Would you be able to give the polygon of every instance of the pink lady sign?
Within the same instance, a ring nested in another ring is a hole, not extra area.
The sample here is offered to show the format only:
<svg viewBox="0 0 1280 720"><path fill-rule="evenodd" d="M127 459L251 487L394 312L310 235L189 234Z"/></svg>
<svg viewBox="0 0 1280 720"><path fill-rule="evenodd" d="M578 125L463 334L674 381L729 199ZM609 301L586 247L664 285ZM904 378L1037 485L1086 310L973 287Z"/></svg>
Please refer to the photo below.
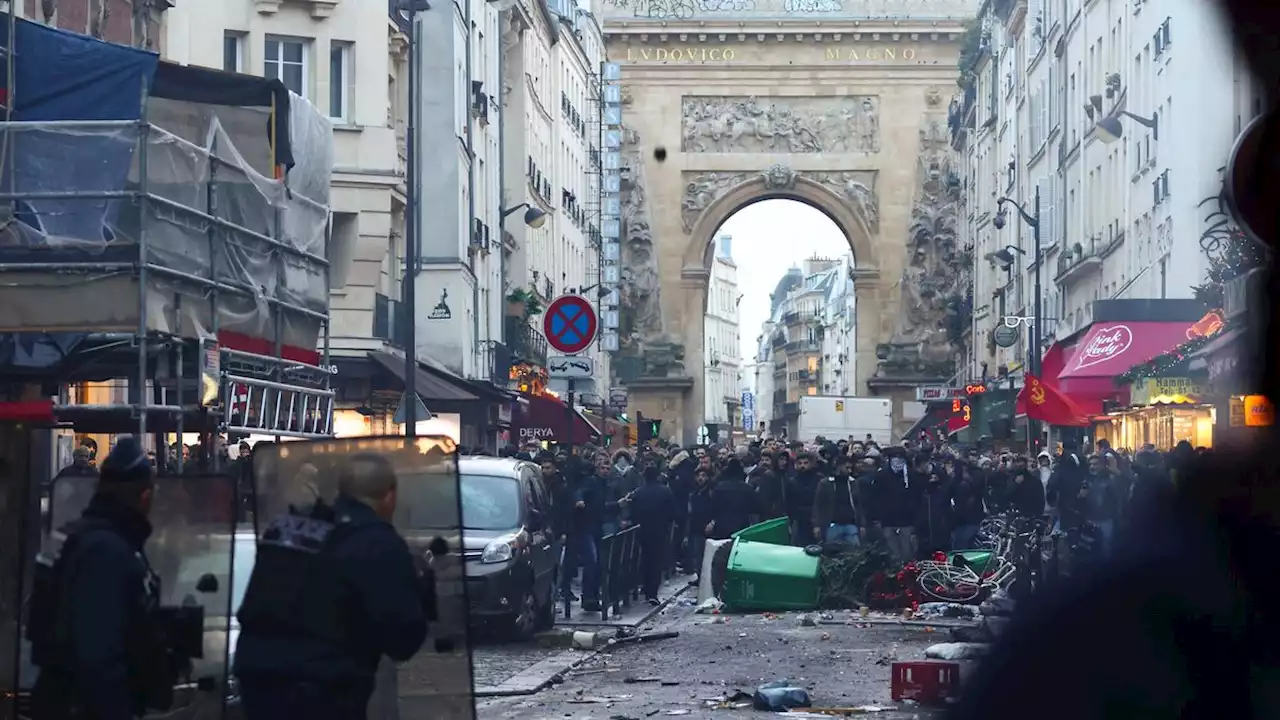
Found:
<svg viewBox="0 0 1280 720"><path fill-rule="evenodd" d="M1113 322L1096 323L1076 347L1074 355L1058 378L1113 378L1150 359L1174 349L1186 341L1189 322Z"/></svg>
<svg viewBox="0 0 1280 720"><path fill-rule="evenodd" d="M1076 369L1084 369L1120 357L1133 346L1133 331L1126 325L1111 325L1098 328L1084 345L1078 349L1075 365Z"/></svg>

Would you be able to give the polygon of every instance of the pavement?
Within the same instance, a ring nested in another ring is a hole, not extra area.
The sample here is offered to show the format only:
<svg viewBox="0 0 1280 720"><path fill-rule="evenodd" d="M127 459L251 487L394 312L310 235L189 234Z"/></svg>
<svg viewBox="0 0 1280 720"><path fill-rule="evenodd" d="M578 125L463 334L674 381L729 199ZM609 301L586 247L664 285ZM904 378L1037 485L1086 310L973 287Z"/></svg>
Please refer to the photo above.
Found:
<svg viewBox="0 0 1280 720"><path fill-rule="evenodd" d="M567 621L558 616L556 628L529 643L506 643L478 644L473 648L472 663L476 697L528 695L539 691L594 655L594 651L571 649L574 633L598 634L602 638L621 629L631 629L658 622L674 609L684 607L694 590L689 585L690 576L681 575L668 580L660 589L661 604L655 608L642 600L603 621L598 612L583 612L574 604L572 618Z"/></svg>
<svg viewBox="0 0 1280 720"><path fill-rule="evenodd" d="M640 632L674 630L678 637L610 647L589 655L553 679L549 687L533 695L477 700L479 720L526 719L626 720L678 715L697 717L743 717L759 713L751 709L749 695L762 683L784 679L808 689L815 708L875 707L883 720L921 720L935 716L934 711L916 706L898 705L890 701L890 666L893 661L922 659L927 646L948 640L946 631L925 624L867 623L841 617L818 623L812 614L701 615L689 604L671 605Z"/></svg>

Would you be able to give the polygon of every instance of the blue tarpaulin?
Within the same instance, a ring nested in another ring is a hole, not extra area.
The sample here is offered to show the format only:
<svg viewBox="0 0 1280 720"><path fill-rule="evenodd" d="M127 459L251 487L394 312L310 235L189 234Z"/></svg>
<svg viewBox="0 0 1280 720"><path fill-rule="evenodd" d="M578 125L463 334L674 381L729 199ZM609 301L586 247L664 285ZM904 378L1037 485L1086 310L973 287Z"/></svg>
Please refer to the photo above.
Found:
<svg viewBox="0 0 1280 720"><path fill-rule="evenodd" d="M159 60L157 53L108 43L92 38L36 23L18 19L15 34L14 87L8 88L16 121L54 120L126 120L140 118L143 105L143 90L151 86Z"/></svg>
<svg viewBox="0 0 1280 720"><path fill-rule="evenodd" d="M111 43L32 22L17 20L13 52L13 86L7 89L15 121L123 121L139 119L159 61L158 54ZM138 128L87 128L72 133L52 126L46 129L10 129L7 139L14 163L2 172L13 172L12 190L19 193L103 193L124 189L139 135ZM94 246L117 239L111 228L117 222L119 203L103 197L29 199L18 202L18 218L38 231L26 244L35 248L65 245Z"/></svg>

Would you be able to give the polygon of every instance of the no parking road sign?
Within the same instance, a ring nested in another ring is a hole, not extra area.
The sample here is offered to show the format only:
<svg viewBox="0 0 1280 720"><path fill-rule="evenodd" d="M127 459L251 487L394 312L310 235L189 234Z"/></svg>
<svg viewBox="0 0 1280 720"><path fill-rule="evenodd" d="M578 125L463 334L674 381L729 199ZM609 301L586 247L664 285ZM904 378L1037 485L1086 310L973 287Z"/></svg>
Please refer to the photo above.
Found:
<svg viewBox="0 0 1280 720"><path fill-rule="evenodd" d="M564 295L554 300L544 313L544 333L549 345L557 351L566 354L576 354L588 348L595 339L598 326L598 320L595 310L588 300L580 296L572 295Z"/></svg>

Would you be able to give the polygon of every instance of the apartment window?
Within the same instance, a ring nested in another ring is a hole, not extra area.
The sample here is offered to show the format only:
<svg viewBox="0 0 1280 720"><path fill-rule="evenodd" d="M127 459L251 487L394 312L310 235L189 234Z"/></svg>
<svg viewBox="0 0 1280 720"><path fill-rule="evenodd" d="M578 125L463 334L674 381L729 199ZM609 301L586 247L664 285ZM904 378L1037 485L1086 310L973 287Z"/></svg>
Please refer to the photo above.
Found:
<svg viewBox="0 0 1280 720"><path fill-rule="evenodd" d="M333 42L330 47L329 108L329 115L335 121L350 122L354 91L354 74L352 66L353 54L351 45L347 43Z"/></svg>
<svg viewBox="0 0 1280 720"><path fill-rule="evenodd" d="M307 98L306 88L308 83L307 70L307 52L309 41L297 38L277 37L268 37L264 44L264 76L271 79L279 79L290 91Z"/></svg>
<svg viewBox="0 0 1280 720"><path fill-rule="evenodd" d="M239 33L229 32L224 34L224 52L223 67L224 71L238 73L244 72L244 36Z"/></svg>

